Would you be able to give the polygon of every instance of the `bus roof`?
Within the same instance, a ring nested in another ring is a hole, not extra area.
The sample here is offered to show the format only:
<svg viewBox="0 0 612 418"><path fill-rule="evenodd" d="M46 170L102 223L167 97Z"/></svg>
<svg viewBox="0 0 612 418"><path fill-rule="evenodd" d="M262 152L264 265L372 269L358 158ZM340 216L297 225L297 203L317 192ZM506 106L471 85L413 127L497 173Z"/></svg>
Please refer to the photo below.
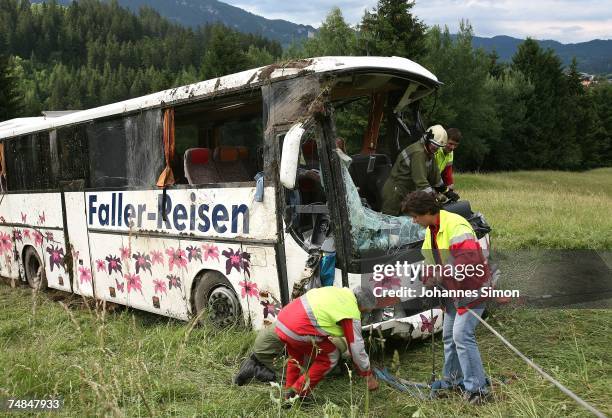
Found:
<svg viewBox="0 0 612 418"><path fill-rule="evenodd" d="M54 117L19 118L0 123L0 139L53 129L60 127L152 108L171 105L194 100L213 94L217 95L250 87L255 87L269 81L285 78L290 78L309 73L343 72L354 70L380 70L396 72L415 77L433 86L439 84L436 76L420 65L408 59L397 57L321 57L289 61L284 63L270 65L159 92L90 109L68 113L64 116Z"/></svg>

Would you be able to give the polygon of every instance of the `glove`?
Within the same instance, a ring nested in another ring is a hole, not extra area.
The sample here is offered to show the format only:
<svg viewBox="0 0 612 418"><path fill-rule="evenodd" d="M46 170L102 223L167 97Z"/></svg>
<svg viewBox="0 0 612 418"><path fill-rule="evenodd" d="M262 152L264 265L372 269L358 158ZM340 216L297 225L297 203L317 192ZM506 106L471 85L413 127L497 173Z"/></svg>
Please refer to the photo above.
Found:
<svg viewBox="0 0 612 418"><path fill-rule="evenodd" d="M449 200L446 196L445 194L441 193L437 193L435 197L436 197L436 199L439 203L444 204L448 202Z"/></svg>
<svg viewBox="0 0 612 418"><path fill-rule="evenodd" d="M454 202L458 201L460 197L459 194L454 191L450 189L444 194L447 197L449 202Z"/></svg>
<svg viewBox="0 0 612 418"><path fill-rule="evenodd" d="M369 391L374 391L378 389L379 385L378 381L377 380L373 375L370 375L366 377L366 379L367 387Z"/></svg>

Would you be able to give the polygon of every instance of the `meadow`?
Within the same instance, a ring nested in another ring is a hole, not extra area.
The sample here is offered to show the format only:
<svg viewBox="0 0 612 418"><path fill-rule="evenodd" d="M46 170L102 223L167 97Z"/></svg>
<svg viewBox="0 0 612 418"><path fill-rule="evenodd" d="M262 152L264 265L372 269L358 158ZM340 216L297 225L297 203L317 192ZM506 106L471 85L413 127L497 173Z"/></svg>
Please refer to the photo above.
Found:
<svg viewBox="0 0 612 418"><path fill-rule="evenodd" d="M381 384L379 391L367 393L364 380L346 373L323 381L315 392L315 402L311 405L294 405L290 410L281 410L276 400L278 390L269 385L256 384L240 387L232 385L231 380L254 340L254 333L238 328L220 331L206 325L198 326L129 309L107 307L56 291L36 293L21 285L12 288L7 280L0 284L0 397L60 397L65 401L62 410L53 416L324 416L332 417L349 416L421 417L444 416L527 416L531 417L586 416L590 415L532 370L483 327L479 327L477 336L486 370L493 380L494 401L482 406L468 406L458 395L442 400L420 400ZM612 250L612 169L601 169L583 173L555 172L527 172L457 175L457 190L493 225L492 242L497 248L510 250L534 248ZM612 311L603 309L543 309L508 307L491 310L488 321L519 349L567 387L608 415L612 415L612 360L609 348ZM406 380L427 381L431 374L431 341L401 343L387 342L371 356L374 363L387 366ZM437 371L442 366L442 345L437 335ZM372 341L372 346L379 347L382 341Z"/></svg>

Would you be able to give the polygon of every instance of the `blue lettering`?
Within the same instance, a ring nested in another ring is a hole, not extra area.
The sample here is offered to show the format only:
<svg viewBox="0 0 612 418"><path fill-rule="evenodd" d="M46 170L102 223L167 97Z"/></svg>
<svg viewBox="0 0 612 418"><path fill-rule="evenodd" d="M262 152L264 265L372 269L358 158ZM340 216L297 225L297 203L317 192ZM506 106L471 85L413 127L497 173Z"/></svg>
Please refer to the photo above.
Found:
<svg viewBox="0 0 612 418"><path fill-rule="evenodd" d="M190 214L189 218L190 222L190 226L189 227L190 231L194 231L195 229L195 223L196 219L195 212L196 207L194 203L196 199L196 195L193 191L190 195L191 202L192 202L190 206Z"/></svg>
<svg viewBox="0 0 612 418"><path fill-rule="evenodd" d="M224 233L227 231L227 227L224 225L219 225L219 222L223 222L229 220L228 212L225 206L221 204L214 206L212 213L212 225L216 232L220 233Z"/></svg>
<svg viewBox="0 0 612 418"><path fill-rule="evenodd" d="M126 225L130 228L134 226L134 223L132 219L136 216L136 212L135 207L131 204L127 204L125 207L123 216L126 222Z"/></svg>
<svg viewBox="0 0 612 418"><path fill-rule="evenodd" d="M238 214L242 214L243 223L242 227L242 231L244 234L248 234L249 230L248 206L244 204L238 205L232 205L232 220L231 233L238 233Z"/></svg>
<svg viewBox="0 0 612 418"><path fill-rule="evenodd" d="M100 225L108 225L109 223L109 216L110 212L109 209L110 209L108 204L101 204L99 208L98 216L98 220Z"/></svg>
<svg viewBox="0 0 612 418"><path fill-rule="evenodd" d="M209 230L210 226L210 221L207 215L208 209L209 211L209 206L205 204L203 204L199 206L198 211L198 215L200 219L201 219L203 223L199 224L197 228L201 232L206 232Z"/></svg>
<svg viewBox="0 0 612 418"><path fill-rule="evenodd" d="M171 212L172 204L171 199L169 194L166 194L165 205L164 204L164 198L163 194L158 194L158 213L159 213L157 221L157 229L161 229L163 221L165 229L170 229L172 228L170 223L169 216Z"/></svg>
<svg viewBox="0 0 612 418"><path fill-rule="evenodd" d="M97 211L96 207L94 205L97 200L97 196L95 195L90 195L89 198L89 217L88 221L89 225L93 225L93 216Z"/></svg>
<svg viewBox="0 0 612 418"><path fill-rule="evenodd" d="M187 219L187 211L184 205L180 204L177 204L174 209L173 214L173 219L174 225L177 230L182 231L186 229L186 227L184 223L180 222L181 221Z"/></svg>

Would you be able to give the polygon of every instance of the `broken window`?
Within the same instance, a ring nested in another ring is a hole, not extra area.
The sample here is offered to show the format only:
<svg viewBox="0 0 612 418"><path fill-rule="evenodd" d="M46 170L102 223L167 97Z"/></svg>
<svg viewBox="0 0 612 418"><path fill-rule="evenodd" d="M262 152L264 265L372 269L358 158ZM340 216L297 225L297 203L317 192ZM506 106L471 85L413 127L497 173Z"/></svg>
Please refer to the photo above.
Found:
<svg viewBox="0 0 612 418"><path fill-rule="evenodd" d="M239 97L220 99L216 101L193 104L175 108L175 155L172 167L176 183L201 184L225 182L253 182L256 173L263 171L263 134L261 98L259 94L251 94L247 97Z"/></svg>
<svg viewBox="0 0 612 418"><path fill-rule="evenodd" d="M8 191L37 190L47 190L57 188L56 175L52 169L49 133L42 132L12 139L5 142L5 157L7 176Z"/></svg>
<svg viewBox="0 0 612 418"><path fill-rule="evenodd" d="M285 189L286 204L285 217L286 224L306 247L320 247L331 233L326 193L323 185L317 141L321 134L319 128L312 124L302 136L295 188L291 190ZM282 139L278 149L282 149Z"/></svg>
<svg viewBox="0 0 612 418"><path fill-rule="evenodd" d="M91 174L91 188L151 187L156 184L157 178L163 168L164 163L161 128L161 110L155 109L134 115L127 116L119 119L95 122L87 127L87 134L89 149L89 163Z"/></svg>

